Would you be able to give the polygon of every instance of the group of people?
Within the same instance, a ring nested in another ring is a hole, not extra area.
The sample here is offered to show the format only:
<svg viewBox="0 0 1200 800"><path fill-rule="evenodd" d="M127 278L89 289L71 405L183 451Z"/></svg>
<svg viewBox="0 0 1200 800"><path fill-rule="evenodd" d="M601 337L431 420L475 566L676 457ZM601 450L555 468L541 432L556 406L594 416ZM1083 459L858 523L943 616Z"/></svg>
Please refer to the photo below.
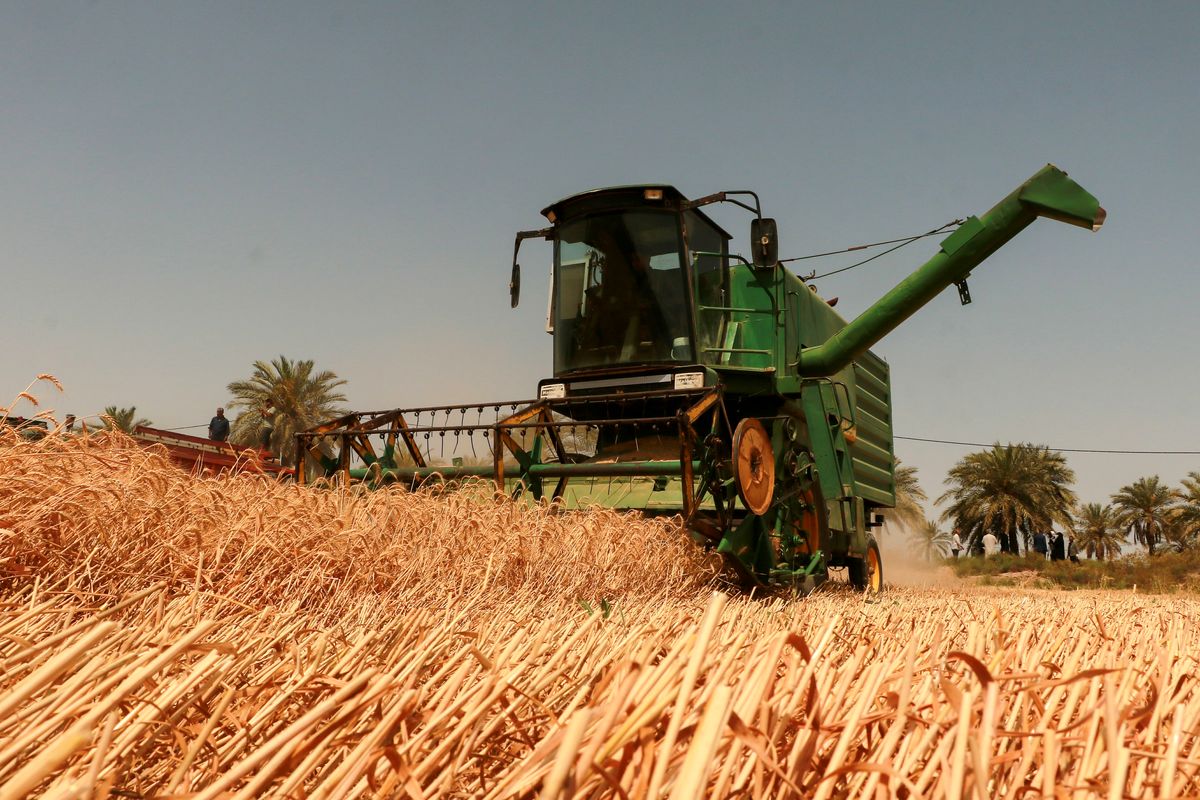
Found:
<svg viewBox="0 0 1200 800"><path fill-rule="evenodd" d="M1054 561L1067 560L1079 562L1079 553L1073 538L1065 536L1062 531L1051 531L1047 533L1039 531L1033 535L1031 550L1042 557ZM976 553L985 557L997 555L1001 552L1001 540L991 531L987 531L980 540L981 551L977 548ZM966 551L960 530L956 529L952 534L951 545L951 556L956 559Z"/></svg>
<svg viewBox="0 0 1200 800"><path fill-rule="evenodd" d="M1040 531L1034 534L1032 545L1034 552L1053 561L1059 561L1068 559L1073 562L1079 562L1078 550L1073 537L1065 537L1062 531L1051 531L1048 536Z"/></svg>

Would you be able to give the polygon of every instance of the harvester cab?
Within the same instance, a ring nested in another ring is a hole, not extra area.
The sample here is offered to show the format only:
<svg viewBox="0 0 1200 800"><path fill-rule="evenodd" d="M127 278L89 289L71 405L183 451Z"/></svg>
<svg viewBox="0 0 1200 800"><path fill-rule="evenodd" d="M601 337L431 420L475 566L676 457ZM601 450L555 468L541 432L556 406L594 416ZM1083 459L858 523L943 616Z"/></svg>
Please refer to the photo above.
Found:
<svg viewBox="0 0 1200 800"><path fill-rule="evenodd" d="M736 338L736 324L730 329L730 236L699 209L718 200L735 202L755 212L752 248L757 266L771 270L778 260L773 221L759 216L757 197L749 192L725 192L690 202L671 186L651 185L597 190L566 198L542 210L553 227L519 233L514 251L512 303L518 303L520 269L516 259L522 239L541 236L554 242L554 260L546 327L554 336L554 377L630 371L639 367L683 365L737 366L748 354L728 345L726 337ZM754 197L753 207L732 199L734 193Z"/></svg>
<svg viewBox="0 0 1200 800"><path fill-rule="evenodd" d="M719 300L727 255L728 235L697 211L684 211L685 199L673 187L657 186L601 190L565 199L544 210L543 214L553 221L554 265L547 326L554 335L554 377L621 370L639 366L697 363L714 332L704 319L698 326L696 292L711 300Z"/></svg>
<svg viewBox="0 0 1200 800"><path fill-rule="evenodd" d="M517 258L523 239L544 238L554 245L547 328L553 335L553 371L532 400L352 413L299 434L299 476L418 486L429 479L489 478L498 492L573 506L595 504L679 516L695 541L719 553L745 586L810 588L825 580L830 569L846 568L852 585L877 591L883 587L882 560L872 530L880 524L880 512L896 504L889 367L869 348L942 290L956 284L965 303L969 271L1040 215L1097 230L1105 217L1097 201L1054 166L1045 167L981 217L970 217L942 242L935 256L850 323L779 261L776 229L751 191L723 192L691 201L667 185L624 186L587 192L563 199L542 210L550 227L517 233L510 285L511 304L519 302L521 279ZM717 201L733 203L752 212L749 260L729 253L730 236L702 211ZM455 457L468 441L473 463L445 463L448 437Z"/></svg>

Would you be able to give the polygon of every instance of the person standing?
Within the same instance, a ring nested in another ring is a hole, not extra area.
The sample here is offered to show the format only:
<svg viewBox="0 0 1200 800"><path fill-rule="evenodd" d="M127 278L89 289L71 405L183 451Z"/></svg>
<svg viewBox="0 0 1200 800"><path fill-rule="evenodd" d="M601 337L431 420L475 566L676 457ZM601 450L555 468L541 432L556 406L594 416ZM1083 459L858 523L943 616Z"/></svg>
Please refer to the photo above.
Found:
<svg viewBox="0 0 1200 800"><path fill-rule="evenodd" d="M1079 558L1078 549L1074 538L1073 536L1069 538L1067 546L1067 555L1069 560L1074 563L1079 563Z"/></svg>
<svg viewBox="0 0 1200 800"><path fill-rule="evenodd" d="M1062 531L1055 531L1053 534L1050 547L1050 556L1052 561L1060 561L1066 558L1064 537Z"/></svg>
<svg viewBox="0 0 1200 800"><path fill-rule="evenodd" d="M270 451L274 431L273 418L273 406L270 402L261 407L259 412L261 421L260 436L260 449Z"/></svg>
<svg viewBox="0 0 1200 800"><path fill-rule="evenodd" d="M1034 552L1043 559L1047 558L1048 552L1048 546L1046 534L1038 530L1034 535L1032 543Z"/></svg>
<svg viewBox="0 0 1200 800"><path fill-rule="evenodd" d="M955 528L952 535L951 544L951 554L953 559L958 559L963 546L960 530Z"/></svg>
<svg viewBox="0 0 1200 800"><path fill-rule="evenodd" d="M227 441L230 431L230 425L228 420L224 415L224 410L221 406L216 409L216 415L210 421L208 432L210 440L214 441L223 442Z"/></svg>
<svg viewBox="0 0 1200 800"><path fill-rule="evenodd" d="M999 540L993 532L989 531L983 537L983 542L985 557L991 557L999 553L1000 548L1000 544Z"/></svg>

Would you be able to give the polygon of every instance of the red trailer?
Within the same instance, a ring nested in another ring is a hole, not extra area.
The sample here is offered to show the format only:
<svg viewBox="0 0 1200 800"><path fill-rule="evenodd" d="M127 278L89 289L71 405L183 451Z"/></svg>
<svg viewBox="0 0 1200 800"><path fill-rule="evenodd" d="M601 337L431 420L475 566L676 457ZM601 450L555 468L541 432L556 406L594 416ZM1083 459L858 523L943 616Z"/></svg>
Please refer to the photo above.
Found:
<svg viewBox="0 0 1200 800"><path fill-rule="evenodd" d="M293 469L282 466L268 451L252 447L247 447L145 426L137 426L132 437L146 448L158 446L165 448L169 458L183 469L198 475L210 475L225 471L246 472L289 477L293 474Z"/></svg>

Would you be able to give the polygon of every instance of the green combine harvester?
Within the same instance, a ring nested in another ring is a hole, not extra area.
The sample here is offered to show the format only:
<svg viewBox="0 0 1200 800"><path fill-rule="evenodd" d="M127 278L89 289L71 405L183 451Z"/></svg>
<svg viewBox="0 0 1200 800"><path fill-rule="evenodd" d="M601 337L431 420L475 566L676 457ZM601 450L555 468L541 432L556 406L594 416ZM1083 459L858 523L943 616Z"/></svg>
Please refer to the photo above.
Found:
<svg viewBox="0 0 1200 800"><path fill-rule="evenodd" d="M970 217L942 242L938 253L850 323L804 281L779 263L775 220L762 217L756 194L728 191L690 201L669 185L626 186L585 192L556 202L542 211L550 227L517 233L510 288L514 308L520 293L519 247L524 239L543 238L554 244L554 259L547 323L554 345L554 376L540 381L536 400L355 412L298 434L298 478L418 486L431 480L488 479L500 493L579 506L593 504L680 516L696 541L717 551L746 587L809 589L826 579L831 568L846 568L852 585L878 592L883 586L882 560L872 530L883 523L879 512L896 504L889 365L868 349L947 287L956 284L962 303L970 302L966 280L975 267L1040 215L1097 231L1106 217L1096 198L1049 164L980 217ZM704 214L703 206L729 202L751 211L751 261L729 253L730 235Z"/></svg>

